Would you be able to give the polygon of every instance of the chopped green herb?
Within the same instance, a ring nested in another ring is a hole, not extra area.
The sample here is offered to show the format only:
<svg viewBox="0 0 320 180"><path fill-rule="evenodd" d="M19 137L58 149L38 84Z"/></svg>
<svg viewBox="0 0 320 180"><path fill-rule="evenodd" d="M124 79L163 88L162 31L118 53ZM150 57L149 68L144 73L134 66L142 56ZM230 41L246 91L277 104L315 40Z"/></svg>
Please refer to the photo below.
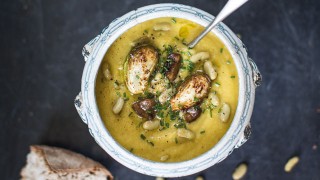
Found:
<svg viewBox="0 0 320 180"><path fill-rule="evenodd" d="M190 72L192 72L194 70L195 66L195 64L189 60L183 60L188 63L186 63L187 65L182 67L182 69L185 69L189 71Z"/></svg>
<svg viewBox="0 0 320 180"><path fill-rule="evenodd" d="M226 62L228 65L232 63L230 62L232 61L228 60Z"/></svg>
<svg viewBox="0 0 320 180"><path fill-rule="evenodd" d="M164 126L164 120L162 118L160 121L160 125L163 126Z"/></svg>
<svg viewBox="0 0 320 180"><path fill-rule="evenodd" d="M180 40L176 35L174 38L179 41Z"/></svg>
<svg viewBox="0 0 320 180"><path fill-rule="evenodd" d="M177 110L176 112L171 110L171 107L167 115L169 115L171 121L172 119L172 121L175 120L176 120L179 115L179 113Z"/></svg>
<svg viewBox="0 0 320 180"><path fill-rule="evenodd" d="M212 119L212 109L210 107L210 116Z"/></svg>
<svg viewBox="0 0 320 180"><path fill-rule="evenodd" d="M201 101L198 99L200 98L195 97L194 96L194 101L197 102Z"/></svg>
<svg viewBox="0 0 320 180"><path fill-rule="evenodd" d="M119 82L117 80L113 83L117 86L119 86Z"/></svg>
<svg viewBox="0 0 320 180"><path fill-rule="evenodd" d="M216 106L212 104L210 104L209 107L210 109L214 109L218 106Z"/></svg>
<svg viewBox="0 0 320 180"><path fill-rule="evenodd" d="M134 112L130 112L128 116L128 117L132 117L131 116L133 113Z"/></svg>
<svg viewBox="0 0 320 180"><path fill-rule="evenodd" d="M222 108L219 108L218 112L219 114L222 110Z"/></svg>
<svg viewBox="0 0 320 180"><path fill-rule="evenodd" d="M235 78L234 74L233 76L230 76L230 78Z"/></svg>
<svg viewBox="0 0 320 180"><path fill-rule="evenodd" d="M144 140L147 138L142 134L141 133L140 137L143 141Z"/></svg>
<svg viewBox="0 0 320 180"><path fill-rule="evenodd" d="M165 124L166 128L169 128L170 125L167 121Z"/></svg>
<svg viewBox="0 0 320 180"><path fill-rule="evenodd" d="M136 78L139 79L140 79L139 75L136 75Z"/></svg>
<svg viewBox="0 0 320 180"><path fill-rule="evenodd" d="M161 111L157 113L157 117L158 115L162 120L164 117L164 113L165 112Z"/></svg>
<svg viewBox="0 0 320 180"><path fill-rule="evenodd" d="M171 21L172 19L172 23L176 23L176 18L172 18Z"/></svg>
<svg viewBox="0 0 320 180"><path fill-rule="evenodd" d="M133 152L134 149L132 148L131 147L130 152Z"/></svg>
<svg viewBox="0 0 320 180"><path fill-rule="evenodd" d="M220 53L223 53L223 50L225 49L221 48L220 51Z"/></svg>
<svg viewBox="0 0 320 180"><path fill-rule="evenodd" d="M190 56L191 56L193 55L189 52L191 51L187 51L187 55Z"/></svg>
<svg viewBox="0 0 320 180"><path fill-rule="evenodd" d="M216 82L214 83L216 87L219 87L220 85L220 83Z"/></svg>
<svg viewBox="0 0 320 180"><path fill-rule="evenodd" d="M186 128L186 126L185 122L181 121L177 122L179 123L174 124L174 127L178 129L179 128Z"/></svg>
<svg viewBox="0 0 320 180"><path fill-rule="evenodd" d="M121 96L120 92L117 91L116 93L118 97L122 97Z"/></svg>
<svg viewBox="0 0 320 180"><path fill-rule="evenodd" d="M176 136L175 139L175 143L178 144L178 140Z"/></svg>
<svg viewBox="0 0 320 180"><path fill-rule="evenodd" d="M154 146L154 143L151 141L147 140L147 144L148 143L153 146Z"/></svg>
<svg viewBox="0 0 320 180"><path fill-rule="evenodd" d="M206 133L205 132L205 130L203 130L199 133L202 134Z"/></svg>
<svg viewBox="0 0 320 180"><path fill-rule="evenodd" d="M145 91L144 94L145 98L148 98L149 99L154 97L155 96L151 93L147 91Z"/></svg>
<svg viewBox="0 0 320 180"><path fill-rule="evenodd" d="M144 33L148 34L148 30L146 29L145 28Z"/></svg>
<svg viewBox="0 0 320 180"><path fill-rule="evenodd" d="M124 101L128 101L129 99L126 94L126 92L124 92L123 95Z"/></svg>

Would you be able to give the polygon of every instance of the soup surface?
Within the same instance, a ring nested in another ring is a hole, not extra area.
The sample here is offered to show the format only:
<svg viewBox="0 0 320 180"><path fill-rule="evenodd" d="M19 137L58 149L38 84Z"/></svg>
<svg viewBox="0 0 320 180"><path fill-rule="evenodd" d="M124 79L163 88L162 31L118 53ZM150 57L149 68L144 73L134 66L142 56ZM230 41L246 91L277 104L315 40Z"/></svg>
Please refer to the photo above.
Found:
<svg viewBox="0 0 320 180"><path fill-rule="evenodd" d="M204 37L194 49L188 49L185 44L189 42L203 30L202 26L188 20L167 17L150 20L139 24L126 31L114 42L107 52L101 65L96 81L96 99L100 114L108 130L117 142L133 154L149 160L167 162L176 162L189 160L202 154L212 148L224 135L232 122L238 102L238 77L235 64L226 46L212 33ZM134 58L138 57L142 53L152 53L146 57L149 70L143 71L143 66L139 66L141 62L136 62ZM200 89L192 90L193 85L195 87Z"/></svg>

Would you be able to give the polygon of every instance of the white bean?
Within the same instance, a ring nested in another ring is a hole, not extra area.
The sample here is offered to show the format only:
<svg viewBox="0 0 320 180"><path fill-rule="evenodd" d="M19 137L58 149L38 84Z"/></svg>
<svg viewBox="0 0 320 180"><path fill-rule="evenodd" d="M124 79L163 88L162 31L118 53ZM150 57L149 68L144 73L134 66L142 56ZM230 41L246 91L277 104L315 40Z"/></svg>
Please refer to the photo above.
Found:
<svg viewBox="0 0 320 180"><path fill-rule="evenodd" d="M121 97L120 96L113 107L113 109L112 109L114 114L119 114L121 111L123 107L124 103L124 99Z"/></svg>
<svg viewBox="0 0 320 180"><path fill-rule="evenodd" d="M291 172L291 171L296 165L299 161L299 157L297 156L293 156L295 157L290 158L286 164L284 168L285 172Z"/></svg>
<svg viewBox="0 0 320 180"><path fill-rule="evenodd" d="M160 159L161 161L165 161L169 159L169 155L166 154L166 155L161 156Z"/></svg>
<svg viewBox="0 0 320 180"><path fill-rule="evenodd" d="M147 120L149 121L145 121L143 124L143 128L146 130L151 130L149 131L156 129L160 126L160 122L157 120L151 121L153 120Z"/></svg>
<svg viewBox="0 0 320 180"><path fill-rule="evenodd" d="M219 97L214 93L210 93L208 97L209 101L212 105L217 107L218 105L219 107Z"/></svg>
<svg viewBox="0 0 320 180"><path fill-rule="evenodd" d="M208 73L208 75L212 81L213 80L216 79L217 75L217 73L214 66L213 65L211 61L206 61L204 64L204 70L207 75Z"/></svg>
<svg viewBox="0 0 320 180"><path fill-rule="evenodd" d="M169 31L171 28L171 24L167 22L161 22L156 24L153 26L153 29L156 31Z"/></svg>
<svg viewBox="0 0 320 180"><path fill-rule="evenodd" d="M105 78L109 80L112 80L112 76L111 72L109 68L109 66L106 62L103 66L103 73Z"/></svg>
<svg viewBox="0 0 320 180"><path fill-rule="evenodd" d="M200 61L203 61L209 59L210 56L208 52L199 52L191 56L190 61L194 63L196 63Z"/></svg>
<svg viewBox="0 0 320 180"><path fill-rule="evenodd" d="M223 122L227 122L229 118L230 114L230 107L227 103L223 103L221 108L220 111L219 116L221 121Z"/></svg>
<svg viewBox="0 0 320 180"><path fill-rule="evenodd" d="M177 131L177 136L182 138L189 139L189 140L194 139L195 135L191 130L188 130L183 128L179 128Z"/></svg>
<svg viewBox="0 0 320 180"><path fill-rule="evenodd" d="M179 80L184 80L190 73L188 70L184 69L180 69L178 73L178 77L177 78L181 79Z"/></svg>
<svg viewBox="0 0 320 180"><path fill-rule="evenodd" d="M244 163L243 163L239 165L238 166L234 171L232 175L232 176L234 180L238 180L242 178L244 178L242 177L246 174L247 170L247 165Z"/></svg>
<svg viewBox="0 0 320 180"><path fill-rule="evenodd" d="M170 99L170 98L173 94L173 92L171 88L168 89L161 93L161 95L159 97L159 101L162 105L163 104Z"/></svg>
<svg viewBox="0 0 320 180"><path fill-rule="evenodd" d="M203 180L205 179L201 176L198 176L198 178L197 176L195 180Z"/></svg>

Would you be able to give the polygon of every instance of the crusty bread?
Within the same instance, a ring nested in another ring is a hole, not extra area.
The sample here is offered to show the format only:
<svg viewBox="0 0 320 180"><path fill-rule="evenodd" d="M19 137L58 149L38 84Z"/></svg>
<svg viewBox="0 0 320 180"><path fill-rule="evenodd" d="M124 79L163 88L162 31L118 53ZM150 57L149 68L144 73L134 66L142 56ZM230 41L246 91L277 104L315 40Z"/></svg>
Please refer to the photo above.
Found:
<svg viewBox="0 0 320 180"><path fill-rule="evenodd" d="M29 147L31 152L27 155L27 162L26 166L22 169L21 174L21 180L54 180L59 179L66 180L70 179L74 180L79 179L87 179L104 180L108 179L112 180L114 178L109 171L99 163L96 162L82 155L65 149L40 145L34 145Z"/></svg>

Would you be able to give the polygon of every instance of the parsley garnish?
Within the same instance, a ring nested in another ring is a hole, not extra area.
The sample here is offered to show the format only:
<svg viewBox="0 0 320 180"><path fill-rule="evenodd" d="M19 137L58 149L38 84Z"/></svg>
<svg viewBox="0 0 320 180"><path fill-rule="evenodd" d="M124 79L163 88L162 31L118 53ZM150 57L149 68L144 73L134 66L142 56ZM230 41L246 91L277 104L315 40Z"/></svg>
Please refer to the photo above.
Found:
<svg viewBox="0 0 320 180"><path fill-rule="evenodd" d="M172 19L172 23L176 23L176 18L172 18L171 21Z"/></svg>
<svg viewBox="0 0 320 180"><path fill-rule="evenodd" d="M147 138L142 134L141 133L140 137L143 141L144 140Z"/></svg>

